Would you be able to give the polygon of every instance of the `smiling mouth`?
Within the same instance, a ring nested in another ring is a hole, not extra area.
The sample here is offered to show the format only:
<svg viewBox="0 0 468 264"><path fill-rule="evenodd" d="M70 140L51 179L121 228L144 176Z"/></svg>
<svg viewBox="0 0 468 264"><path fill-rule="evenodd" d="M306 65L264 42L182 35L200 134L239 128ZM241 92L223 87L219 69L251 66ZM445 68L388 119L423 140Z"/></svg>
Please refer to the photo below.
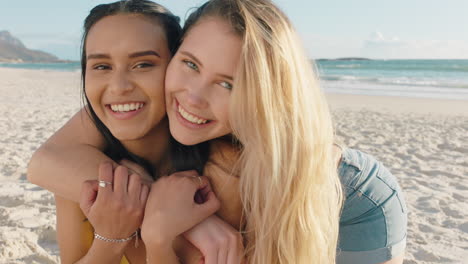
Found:
<svg viewBox="0 0 468 264"><path fill-rule="evenodd" d="M127 104L111 104L107 105L113 112L117 113L121 113L132 112L140 109L146 104L142 103L131 103Z"/></svg>
<svg viewBox="0 0 468 264"><path fill-rule="evenodd" d="M187 121L193 124L199 124L197 125L206 124L212 121L205 119L204 119L197 117L194 116L183 109L179 103L178 107L178 111L183 118Z"/></svg>

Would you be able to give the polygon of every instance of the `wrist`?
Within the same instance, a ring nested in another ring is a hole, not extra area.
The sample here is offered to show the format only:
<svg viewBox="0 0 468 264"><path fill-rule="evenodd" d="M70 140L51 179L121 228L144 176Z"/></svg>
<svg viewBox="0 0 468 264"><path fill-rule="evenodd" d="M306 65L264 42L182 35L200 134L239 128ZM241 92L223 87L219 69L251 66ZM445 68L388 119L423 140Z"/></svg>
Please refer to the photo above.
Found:
<svg viewBox="0 0 468 264"><path fill-rule="evenodd" d="M120 238L114 239L116 238L111 238L105 237L101 235L96 232L94 232L94 239L95 239L110 243L125 243L134 240L135 238L137 242L138 238L138 234L139 234L138 230L137 230L129 236L125 238ZM137 247L137 246L138 245L134 246Z"/></svg>
<svg viewBox="0 0 468 264"><path fill-rule="evenodd" d="M161 248L170 247L172 247L172 245L176 237L175 235L168 234L167 232L159 231L158 227L154 227L150 229L146 229L142 228L141 233L141 238L145 245L150 245L150 247Z"/></svg>
<svg viewBox="0 0 468 264"><path fill-rule="evenodd" d="M135 248L138 247L138 238L139 232L137 231L136 230L133 234L125 238L110 238L103 236L96 232L94 232L94 238L93 245L95 244L99 249L104 250L111 252L115 254L119 254L124 251L128 244L131 243L135 243Z"/></svg>
<svg viewBox="0 0 468 264"><path fill-rule="evenodd" d="M147 262L148 264L155 263L179 263L178 258L173 247L173 243L171 242L159 242L161 243L147 244L145 243L146 247L147 257Z"/></svg>
<svg viewBox="0 0 468 264"><path fill-rule="evenodd" d="M175 239L176 238L165 237L157 235L146 236L146 238L142 233L142 240L146 246L147 249L154 248L162 250L166 250L173 249L173 243Z"/></svg>
<svg viewBox="0 0 468 264"><path fill-rule="evenodd" d="M91 253L91 255L104 255L106 259L108 259L110 262L119 261L123 256L126 248L130 242L118 243L111 243L97 239L94 239L94 240L90 249L89 248L89 253Z"/></svg>

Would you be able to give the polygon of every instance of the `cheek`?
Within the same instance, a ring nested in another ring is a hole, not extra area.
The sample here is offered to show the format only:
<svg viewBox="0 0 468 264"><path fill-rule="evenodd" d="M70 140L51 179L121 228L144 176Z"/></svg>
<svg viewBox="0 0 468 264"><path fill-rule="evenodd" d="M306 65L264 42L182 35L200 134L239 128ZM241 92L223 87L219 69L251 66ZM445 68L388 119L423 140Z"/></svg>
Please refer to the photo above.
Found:
<svg viewBox="0 0 468 264"><path fill-rule="evenodd" d="M177 69L174 64L170 63L166 73L165 82L165 91L168 96L172 91L173 91L177 89L176 87L180 85L179 84L180 80L183 75L177 73ZM179 76L179 78L176 78L176 76Z"/></svg>
<svg viewBox="0 0 468 264"><path fill-rule="evenodd" d="M99 96L100 98L98 86L96 85L96 81L89 77L86 77L85 82L85 93L88 99L92 105L94 107L97 101L98 102L99 100Z"/></svg>
<svg viewBox="0 0 468 264"><path fill-rule="evenodd" d="M149 97L156 98L164 98L165 75L165 69L161 69L161 70L157 72L153 72L143 75L138 78L139 84L140 87L144 87L145 92Z"/></svg>
<svg viewBox="0 0 468 264"><path fill-rule="evenodd" d="M219 94L213 98L211 105L213 106L213 110L216 115L218 120L222 123L224 124L224 126L230 129L229 119L230 99L229 94L225 93L220 93L222 94L217 93Z"/></svg>

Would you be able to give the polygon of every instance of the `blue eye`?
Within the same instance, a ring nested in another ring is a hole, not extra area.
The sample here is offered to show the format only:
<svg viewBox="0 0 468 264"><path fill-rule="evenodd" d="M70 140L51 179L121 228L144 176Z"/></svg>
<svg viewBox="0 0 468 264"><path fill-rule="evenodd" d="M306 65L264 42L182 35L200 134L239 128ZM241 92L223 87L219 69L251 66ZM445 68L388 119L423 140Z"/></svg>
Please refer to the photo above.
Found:
<svg viewBox="0 0 468 264"><path fill-rule="evenodd" d="M233 87L231 83L223 81L224 82L219 83L221 86L229 90L231 90Z"/></svg>
<svg viewBox="0 0 468 264"><path fill-rule="evenodd" d="M194 70L198 71L198 66L194 63L190 61L186 60L182 61L189 67Z"/></svg>

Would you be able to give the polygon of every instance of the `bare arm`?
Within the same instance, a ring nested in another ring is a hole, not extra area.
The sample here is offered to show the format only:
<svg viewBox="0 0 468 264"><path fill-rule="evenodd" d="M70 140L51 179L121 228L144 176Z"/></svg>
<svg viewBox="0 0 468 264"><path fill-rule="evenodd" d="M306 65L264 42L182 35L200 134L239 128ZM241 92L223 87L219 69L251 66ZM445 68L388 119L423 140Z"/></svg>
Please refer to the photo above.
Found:
<svg viewBox="0 0 468 264"><path fill-rule="evenodd" d="M55 197L57 212L57 239L60 249L61 262L66 264L71 263L119 263L124 253L126 245L125 243L120 244L116 243L109 243L96 239L92 243L90 249L86 235L89 230L86 230L86 225L83 221L85 218L78 204L74 202L65 199L56 195Z"/></svg>
<svg viewBox="0 0 468 264"><path fill-rule="evenodd" d="M112 161L101 152L105 147L105 140L97 130L84 108L76 114L60 129L45 142L33 155L28 166L28 180L33 183L51 191L60 196L75 202L79 202L80 192L80 188L83 181L88 180L97 179L99 164L104 161Z"/></svg>

